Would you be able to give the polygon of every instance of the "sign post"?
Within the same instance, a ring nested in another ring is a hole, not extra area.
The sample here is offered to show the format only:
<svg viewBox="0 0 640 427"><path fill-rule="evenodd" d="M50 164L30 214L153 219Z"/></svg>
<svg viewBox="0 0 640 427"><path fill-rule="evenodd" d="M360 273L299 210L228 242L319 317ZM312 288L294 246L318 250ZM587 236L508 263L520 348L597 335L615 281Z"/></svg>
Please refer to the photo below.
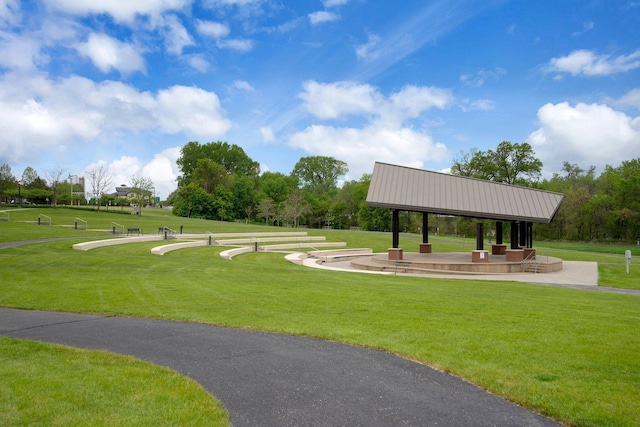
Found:
<svg viewBox="0 0 640 427"><path fill-rule="evenodd" d="M629 266L631 262L631 252L630 250L626 250L625 252L626 266L626 273L629 274Z"/></svg>

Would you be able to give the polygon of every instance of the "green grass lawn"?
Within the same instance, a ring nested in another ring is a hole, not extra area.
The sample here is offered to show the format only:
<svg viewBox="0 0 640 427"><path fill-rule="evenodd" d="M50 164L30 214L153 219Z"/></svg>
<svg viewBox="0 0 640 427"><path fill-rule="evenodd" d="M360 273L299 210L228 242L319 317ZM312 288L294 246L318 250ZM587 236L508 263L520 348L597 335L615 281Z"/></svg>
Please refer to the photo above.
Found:
<svg viewBox="0 0 640 427"><path fill-rule="evenodd" d="M8 426L67 426L72 425L105 426L131 425L142 426L176 425L229 426L230 422L227 414L219 403L198 384L170 370L131 358L100 351L89 351L43 343L0 337L0 412L0 424Z"/></svg>
<svg viewBox="0 0 640 427"><path fill-rule="evenodd" d="M219 258L220 247L201 247L172 252L161 257L150 255L150 250L157 242L107 247L86 252L72 251L70 241L58 241L0 250L0 262L9 268L0 269L0 306L9 307L121 315L182 320L311 336L391 351L463 377L495 393L573 426L635 426L640 416L640 342L638 332L640 317L640 297L530 285L521 283L369 275L309 269L285 262L282 254L249 253L227 261ZM185 224L185 228L212 232L253 230L261 227L156 216L149 210L142 212L146 226ZM351 247L371 247L378 252L389 247L390 235L379 233L309 230L310 234L326 235L329 240L346 240ZM629 284L640 281L640 273L633 269L629 276L613 268L619 264L607 264L600 272L600 280ZM462 240L440 237L433 239L434 249L461 250ZM566 252L569 257L600 259L608 254L552 247L547 250ZM0 223L1 236L12 233L14 213L10 223ZM116 215L100 213L108 224ZM411 237L403 236L400 243L409 247ZM38 230L49 227L30 225ZM464 244L471 251L472 241Z"/></svg>

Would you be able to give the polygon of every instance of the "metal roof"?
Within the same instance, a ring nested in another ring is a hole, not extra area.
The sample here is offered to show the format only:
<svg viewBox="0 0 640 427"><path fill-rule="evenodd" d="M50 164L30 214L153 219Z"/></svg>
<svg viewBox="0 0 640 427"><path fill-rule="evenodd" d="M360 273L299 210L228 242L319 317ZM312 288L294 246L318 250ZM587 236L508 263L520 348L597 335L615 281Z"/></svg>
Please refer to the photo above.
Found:
<svg viewBox="0 0 640 427"><path fill-rule="evenodd" d="M376 162L374 168L366 201L368 206L429 213L511 221L550 222L556 213L563 198L563 194L495 182Z"/></svg>

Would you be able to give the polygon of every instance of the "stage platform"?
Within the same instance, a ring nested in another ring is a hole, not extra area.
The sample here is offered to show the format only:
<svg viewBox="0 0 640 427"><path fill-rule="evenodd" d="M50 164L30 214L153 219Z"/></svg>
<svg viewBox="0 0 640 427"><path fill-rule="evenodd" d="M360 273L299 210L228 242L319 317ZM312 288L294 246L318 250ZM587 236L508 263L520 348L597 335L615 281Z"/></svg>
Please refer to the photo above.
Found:
<svg viewBox="0 0 640 427"><path fill-rule="evenodd" d="M360 270L418 274L431 274L435 273L444 274L472 275L493 274L508 274L528 272L537 273L550 273L562 270L562 259L538 255L533 259L522 262L508 262L505 255L495 255L489 254L486 262L472 262L472 253L431 253L427 254L410 252L405 252L401 260L390 259L387 253L357 258L351 261L351 267Z"/></svg>

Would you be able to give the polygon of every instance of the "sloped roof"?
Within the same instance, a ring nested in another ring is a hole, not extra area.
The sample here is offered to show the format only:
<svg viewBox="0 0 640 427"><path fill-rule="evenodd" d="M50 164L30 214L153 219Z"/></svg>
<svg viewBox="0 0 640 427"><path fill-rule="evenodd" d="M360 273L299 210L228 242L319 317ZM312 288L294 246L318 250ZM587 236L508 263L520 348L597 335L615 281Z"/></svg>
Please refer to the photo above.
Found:
<svg viewBox="0 0 640 427"><path fill-rule="evenodd" d="M538 222L548 223L552 220L558 209L563 198L563 194L465 177L376 162L374 168L366 201L367 206L440 214L499 220Z"/></svg>

